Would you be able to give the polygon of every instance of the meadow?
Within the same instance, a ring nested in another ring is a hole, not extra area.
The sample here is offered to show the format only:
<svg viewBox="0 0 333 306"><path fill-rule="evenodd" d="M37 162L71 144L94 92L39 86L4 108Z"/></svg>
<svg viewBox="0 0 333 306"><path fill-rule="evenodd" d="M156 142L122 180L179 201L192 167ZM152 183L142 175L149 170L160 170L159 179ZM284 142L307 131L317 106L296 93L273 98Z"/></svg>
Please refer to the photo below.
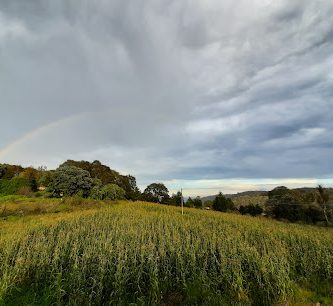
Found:
<svg viewBox="0 0 333 306"><path fill-rule="evenodd" d="M58 200L37 199L28 204L22 199L8 199L0 203L0 214L5 204L7 213L0 221L0 305L196 305L287 305L306 305L319 302L323 305L333 305L333 229L285 223L272 220L187 208L182 216L180 208L142 202L110 202L76 203L74 199L64 204ZM30 204L35 208L25 210Z"/></svg>

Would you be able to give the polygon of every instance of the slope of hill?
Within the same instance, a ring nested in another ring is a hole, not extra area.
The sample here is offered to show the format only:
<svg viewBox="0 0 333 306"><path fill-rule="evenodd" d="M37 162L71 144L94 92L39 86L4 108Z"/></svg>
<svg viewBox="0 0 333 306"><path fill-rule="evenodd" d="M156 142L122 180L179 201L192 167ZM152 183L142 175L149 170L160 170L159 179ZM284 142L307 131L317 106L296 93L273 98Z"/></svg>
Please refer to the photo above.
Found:
<svg viewBox="0 0 333 306"><path fill-rule="evenodd" d="M242 205L254 204L258 204L262 207L264 205L268 198L267 196L268 192L266 191L244 191L246 192L242 192L235 194L226 194L225 196L232 199L234 203L237 208ZM213 196L207 196L202 198L203 203L207 202L208 201L212 201L215 199L216 195L211 195Z"/></svg>
<svg viewBox="0 0 333 306"><path fill-rule="evenodd" d="M252 305L294 304L299 302L303 305L317 302L319 298L328 305L333 302L329 289L333 280L333 229L287 224L265 219L255 219L243 216L195 209L186 209L183 216L180 208L148 203L123 201L118 203L110 202L95 209L81 209L79 205L74 207L74 211L31 216L25 216L0 220L0 284L0 305L90 305L122 304L151 305L229 305L233 304ZM319 278L323 286L317 286Z"/></svg>
<svg viewBox="0 0 333 306"><path fill-rule="evenodd" d="M246 192L241 192L234 194L223 194L228 198L229 198L233 199L239 197L246 196L250 197L263 196L267 196L268 192L266 191L244 191ZM201 198L203 202L213 200L215 199L216 195L212 195L210 196L206 196Z"/></svg>

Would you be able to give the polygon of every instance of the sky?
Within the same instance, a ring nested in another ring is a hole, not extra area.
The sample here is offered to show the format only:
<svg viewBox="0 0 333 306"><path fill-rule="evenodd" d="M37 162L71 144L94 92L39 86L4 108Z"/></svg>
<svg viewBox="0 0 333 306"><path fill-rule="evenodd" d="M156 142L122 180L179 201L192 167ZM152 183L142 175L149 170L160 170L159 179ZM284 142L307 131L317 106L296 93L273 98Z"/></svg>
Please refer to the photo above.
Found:
<svg viewBox="0 0 333 306"><path fill-rule="evenodd" d="M84 160L99 160L124 174L133 174L141 188L152 182L163 182L172 192L184 187L184 195L209 195L221 191L228 193L249 190L269 190L278 185L293 187L314 186L319 183L333 187L333 2L325 0L182 0L56 0L0 0L0 162L37 166L45 165L51 170L67 159Z"/></svg>

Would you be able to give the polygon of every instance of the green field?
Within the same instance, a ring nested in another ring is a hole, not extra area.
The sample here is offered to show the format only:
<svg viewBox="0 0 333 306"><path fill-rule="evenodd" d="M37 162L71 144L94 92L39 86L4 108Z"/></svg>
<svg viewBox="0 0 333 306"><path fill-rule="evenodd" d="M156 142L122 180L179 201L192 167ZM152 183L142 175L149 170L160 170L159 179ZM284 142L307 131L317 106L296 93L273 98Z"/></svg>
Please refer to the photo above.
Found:
<svg viewBox="0 0 333 306"><path fill-rule="evenodd" d="M0 203L0 211L11 212L0 219L0 305L130 305L199 305L287 305L308 305L319 302L323 305L333 305L333 229L285 223L265 219L194 209L185 209L183 217L180 208L140 202L99 203L96 208L90 203L61 203L57 200L46 200L43 210L43 198L26 204L22 199L8 199Z"/></svg>

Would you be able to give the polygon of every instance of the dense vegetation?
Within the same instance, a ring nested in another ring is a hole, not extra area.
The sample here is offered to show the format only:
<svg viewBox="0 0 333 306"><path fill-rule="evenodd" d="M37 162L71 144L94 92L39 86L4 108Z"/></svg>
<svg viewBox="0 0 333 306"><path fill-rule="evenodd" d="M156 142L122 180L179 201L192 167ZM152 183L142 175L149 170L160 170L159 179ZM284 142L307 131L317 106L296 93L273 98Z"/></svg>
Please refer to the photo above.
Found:
<svg viewBox="0 0 333 306"><path fill-rule="evenodd" d="M98 161L91 162L67 160L55 170L48 171L44 166L37 169L31 167L25 168L14 165L0 164L0 196L17 194L22 195L35 195L60 198L73 196L98 200L115 200L126 199L135 201L137 200L179 206L211 209L223 212L236 212L253 216L264 215L280 220L324 225L332 225L333 216L332 191L319 186L315 189L297 189L291 190L283 186L278 187L268 192L256 191L251 191L233 195L224 195L220 193L213 197L207 197L202 200L200 197L190 197L185 201L180 191L170 196L167 187L162 183L152 183L146 187L142 193L137 186L135 177L131 175L123 175ZM44 191L35 193L38 189Z"/></svg>
<svg viewBox="0 0 333 306"><path fill-rule="evenodd" d="M183 217L179 208L143 203L122 202L90 213L71 213L72 217L48 226L42 224L53 221L53 214L44 217L43 222L27 231L14 231L21 219L1 222L11 222L12 227L7 229L5 240L0 241L0 301L6 305L40 304L75 305L128 304L132 302L141 305L228 305L232 304L265 305L302 298L303 288L308 288L308 302L318 302L318 295L314 291L318 283L325 285L333 280L333 233L331 229L285 224L268 220L187 208ZM321 293L320 300L328 305L333 302L327 293ZM28 220L32 223L37 222L37 218Z"/></svg>
<svg viewBox="0 0 333 306"><path fill-rule="evenodd" d="M316 189L291 190L283 186L278 187L265 194L242 194L241 198L226 196L220 193L210 201L204 201L199 197L184 199L181 192L171 195L163 183L152 183L141 192L136 184L136 179L130 175L124 176L97 161L91 162L69 160L54 170L48 171L45 167L35 168L0 164L0 305L32 305L36 304L53 305L103 304L170 305L270 305L299 300L306 290L305 303L321 300L327 304L333 304L331 288L333 280L333 232L330 228L285 224L271 219L331 226L333 216L330 191L320 186ZM179 208L166 205L181 206L185 206L185 215ZM120 204L114 201L123 199L131 200ZM202 207L216 211L203 211ZM251 218L240 214L258 217ZM156 203L151 204L137 200Z"/></svg>

